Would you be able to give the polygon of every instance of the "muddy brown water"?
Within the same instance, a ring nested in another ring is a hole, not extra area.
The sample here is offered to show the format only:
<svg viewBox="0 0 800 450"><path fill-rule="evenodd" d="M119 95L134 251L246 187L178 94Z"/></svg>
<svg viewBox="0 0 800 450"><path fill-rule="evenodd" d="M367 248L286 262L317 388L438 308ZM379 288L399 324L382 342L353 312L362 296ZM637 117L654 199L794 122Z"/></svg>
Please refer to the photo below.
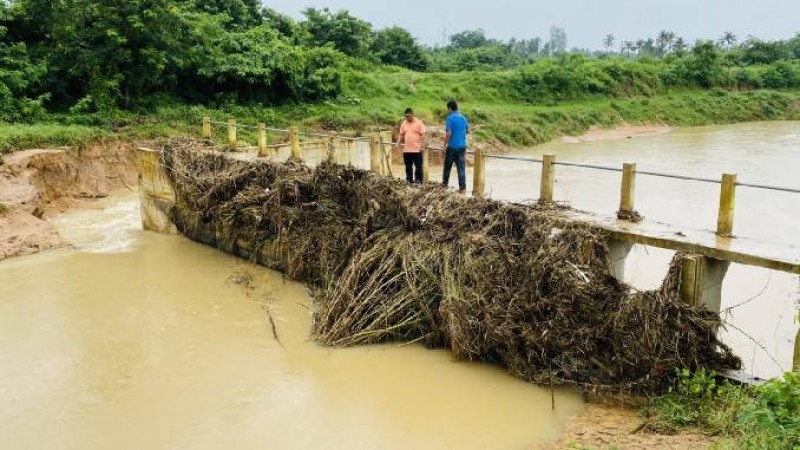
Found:
<svg viewBox="0 0 800 450"><path fill-rule="evenodd" d="M262 305L226 280L246 266L237 259L176 236L162 236L140 231L136 198L112 198L103 210L71 212L55 220L61 232L77 249L54 251L0 262L0 448L214 449L219 448L524 448L555 439L566 420L584 407L578 392L556 390L556 410L552 412L550 391L524 383L491 366L454 362L445 351L429 351L417 346L385 346L337 350L321 348L308 340L309 298L305 288L263 268L250 268L259 292L268 292L282 347L274 340ZM800 160L800 122L779 122L677 130L656 136L578 144L554 143L514 153L527 157L555 152L560 160L604 164L639 163L639 168L716 178L723 171L739 172L740 180L798 187ZM747 302L726 314L726 320L758 342L731 328L724 334L754 374L771 377L790 366L795 325L798 277L734 264L723 286L723 308ZM639 176L636 208L650 219L700 228L714 228L718 186ZM736 234L798 246L800 196L740 188L737 200ZM556 197L582 209L609 214L617 208L619 174L557 167ZM487 188L495 199L524 200L538 196L539 168L537 164L492 160L487 163ZM671 252L636 247L628 260L627 276L635 286L653 287L663 278ZM339 159L367 168L368 152L357 149Z"/></svg>
<svg viewBox="0 0 800 450"><path fill-rule="evenodd" d="M56 220L64 236L79 248L60 250L0 262L0 449L260 449L267 448L438 449L523 448L556 439L565 421L584 407L580 394L570 390L555 391L556 411L551 410L551 392L513 379L501 369L480 364L454 362L447 352L395 345L335 350L320 347L309 341L309 298L305 287L264 268L249 267L259 293L268 292L281 346L274 340L263 306L227 279L246 267L242 261L177 236L162 236L140 231L136 198L113 199L104 211L74 211Z"/></svg>

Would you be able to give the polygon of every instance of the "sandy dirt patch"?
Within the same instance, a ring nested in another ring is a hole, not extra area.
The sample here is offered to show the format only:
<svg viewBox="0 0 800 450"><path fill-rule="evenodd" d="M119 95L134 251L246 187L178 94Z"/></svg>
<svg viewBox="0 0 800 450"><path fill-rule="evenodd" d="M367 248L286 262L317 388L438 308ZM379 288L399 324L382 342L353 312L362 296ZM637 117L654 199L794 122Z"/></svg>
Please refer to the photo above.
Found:
<svg viewBox="0 0 800 450"><path fill-rule="evenodd" d="M603 450L611 449L626 450L664 449L673 450L707 449L712 443L712 439L698 431L683 431L674 435L655 434L640 430L644 420L635 409L595 404L588 404L586 409L568 422L558 441L550 444L534 447L530 450L590 449Z"/></svg>

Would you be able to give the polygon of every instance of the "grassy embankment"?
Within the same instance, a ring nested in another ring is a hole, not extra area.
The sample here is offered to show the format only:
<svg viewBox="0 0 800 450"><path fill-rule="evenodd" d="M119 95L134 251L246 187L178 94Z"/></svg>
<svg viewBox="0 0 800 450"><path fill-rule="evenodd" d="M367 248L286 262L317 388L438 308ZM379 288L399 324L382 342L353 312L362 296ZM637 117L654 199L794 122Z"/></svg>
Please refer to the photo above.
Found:
<svg viewBox="0 0 800 450"><path fill-rule="evenodd" d="M678 370L674 387L663 396L652 399L649 406L644 411L647 418L646 427L652 432L669 433L681 427L697 427L717 438L712 448L721 449L800 449L800 372L787 372L782 379L772 380L762 386L752 387L735 386L727 382L718 383L712 373L701 371L694 373Z"/></svg>
<svg viewBox="0 0 800 450"><path fill-rule="evenodd" d="M345 94L335 102L267 107L257 105L210 108L175 104L149 107L138 112L121 111L78 115L52 113L40 124L0 124L0 153L18 149L49 145L73 145L100 138L144 139L177 135L196 135L202 116L207 115L221 121L233 116L246 125L262 121L272 126L286 126L293 123L308 128L332 130L363 131L380 126L387 127L399 121L405 108L411 105L428 124L440 124L443 120L446 99L457 98L473 123L478 139L499 142L507 145L526 146L549 141L561 135L579 135L594 125L609 127L625 122L634 124L663 123L675 126L693 126L763 120L785 120L800 119L800 90L735 91L719 89L669 89L650 85L630 86L618 95L583 94L562 98L551 93L559 90L548 87L550 94L538 97L524 94L513 72L477 72L442 74L423 74L404 71L381 71L370 73L349 73L345 78ZM241 140L254 145L255 135L243 127L240 131Z"/></svg>

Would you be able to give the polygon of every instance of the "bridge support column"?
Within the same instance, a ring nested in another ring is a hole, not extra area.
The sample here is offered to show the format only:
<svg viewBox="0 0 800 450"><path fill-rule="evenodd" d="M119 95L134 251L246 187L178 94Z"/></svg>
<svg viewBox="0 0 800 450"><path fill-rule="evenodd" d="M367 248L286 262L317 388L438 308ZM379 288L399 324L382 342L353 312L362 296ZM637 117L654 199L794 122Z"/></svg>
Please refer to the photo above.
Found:
<svg viewBox="0 0 800 450"><path fill-rule="evenodd" d="M136 154L136 163L139 174L138 179L139 193L142 224L145 230L168 234L174 234L178 231L172 221L170 212L175 203L175 193L170 183L160 159L160 152L143 148L138 148Z"/></svg>
<svg viewBox="0 0 800 450"><path fill-rule="evenodd" d="M687 255L682 262L680 290L681 299L688 304L698 306L703 306L712 311L719 313L721 309L721 303L722 283L729 267L730 262L697 255Z"/></svg>
<svg viewBox="0 0 800 450"><path fill-rule="evenodd" d="M620 281L624 281L625 273L625 262L632 248L633 243L615 239L612 239L609 243L609 266L612 274Z"/></svg>

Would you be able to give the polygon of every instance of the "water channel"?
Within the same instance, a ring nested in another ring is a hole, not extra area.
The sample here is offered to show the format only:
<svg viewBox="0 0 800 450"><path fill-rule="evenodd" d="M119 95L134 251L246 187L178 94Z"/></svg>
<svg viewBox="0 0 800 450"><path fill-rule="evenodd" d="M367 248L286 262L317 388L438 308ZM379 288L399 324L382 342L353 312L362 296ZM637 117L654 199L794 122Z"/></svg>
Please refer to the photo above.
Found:
<svg viewBox="0 0 800 450"><path fill-rule="evenodd" d="M554 412L549 391L523 383L490 366L454 362L446 352L396 345L340 350L323 349L308 340L309 298L306 288L266 269L246 266L242 261L177 236L160 236L140 230L136 197L129 195L109 200L104 209L68 212L55 222L75 248L0 261L0 448L193 448L460 448L524 448L556 438L563 423L583 407L579 393L567 390L556 391ZM800 164L800 122L778 122L677 130L655 136L577 144L557 142L514 153L524 157L554 152L560 160L611 165L637 161L638 168L716 178L724 171L738 172L740 180L797 187ZM724 337L744 359L748 370L760 376L774 376L789 367L796 330L798 276L733 265L723 287L723 308L737 306L724 316L731 325ZM649 219L705 229L714 228L718 186L640 176L637 185L637 209ZM800 247L800 196L739 188L735 234ZM557 167L556 197L581 209L610 214L618 208L619 174ZM531 200L538 195L539 164L492 160L487 163L487 188L495 199ZM672 253L650 248L635 248L628 262L627 275L632 284L644 288L659 284ZM254 277L258 301L228 279L245 268ZM262 300L268 296L281 343L274 340ZM354 164L369 165L364 153L349 158Z"/></svg>
<svg viewBox="0 0 800 450"><path fill-rule="evenodd" d="M551 410L551 392L513 379L501 369L480 364L455 362L445 351L395 345L337 350L321 348L309 340L309 297L306 288L264 268L246 266L242 261L179 236L163 236L141 231L137 198L129 196L111 201L104 210L74 211L56 219L62 234L78 248L0 261L0 449L261 449L265 448L442 449L523 448L556 439L564 422L583 408L582 396L572 390L555 390L556 411ZM255 295L228 280L247 269L255 281ZM280 341L274 339L262 301L268 297Z"/></svg>

